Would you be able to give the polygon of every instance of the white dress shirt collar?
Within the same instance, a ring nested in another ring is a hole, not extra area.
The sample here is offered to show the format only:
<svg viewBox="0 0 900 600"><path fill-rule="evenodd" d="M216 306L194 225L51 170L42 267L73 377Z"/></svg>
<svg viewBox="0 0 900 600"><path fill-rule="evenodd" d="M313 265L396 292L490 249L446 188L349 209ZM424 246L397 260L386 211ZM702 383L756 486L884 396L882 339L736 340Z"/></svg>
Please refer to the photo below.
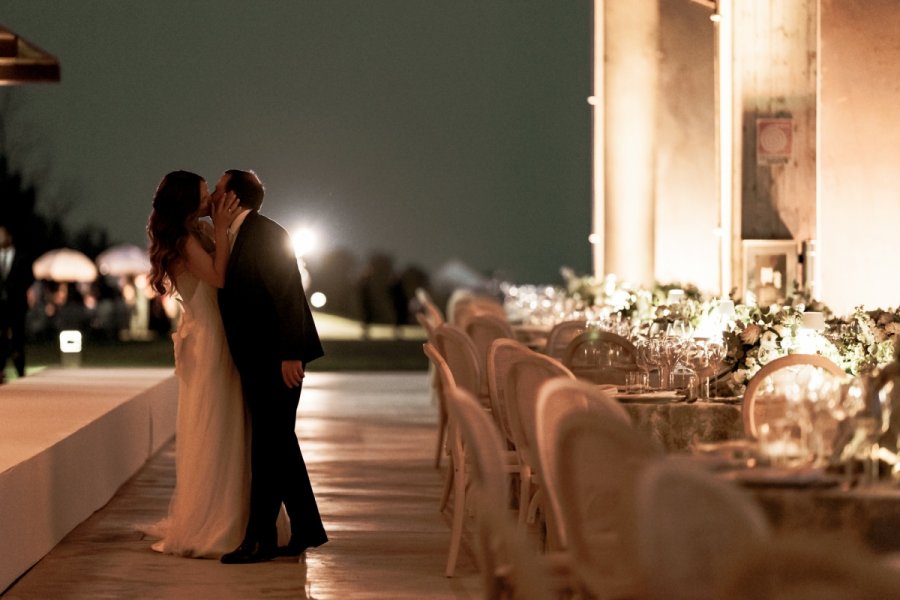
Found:
<svg viewBox="0 0 900 600"><path fill-rule="evenodd" d="M227 231L229 241L233 247L233 245L242 224L251 210L246 208L241 210L229 227Z"/></svg>

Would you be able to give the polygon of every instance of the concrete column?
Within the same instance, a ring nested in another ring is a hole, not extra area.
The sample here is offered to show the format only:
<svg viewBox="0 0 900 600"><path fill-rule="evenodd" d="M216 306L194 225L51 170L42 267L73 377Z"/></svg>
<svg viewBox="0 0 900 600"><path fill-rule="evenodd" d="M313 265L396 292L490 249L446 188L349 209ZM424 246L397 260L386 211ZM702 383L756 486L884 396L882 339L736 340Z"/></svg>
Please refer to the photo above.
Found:
<svg viewBox="0 0 900 600"><path fill-rule="evenodd" d="M655 222L655 136L657 107L659 0L604 0L603 4L604 72L605 216L604 244L605 252L605 272L615 274L621 279L639 285L650 285L654 282Z"/></svg>

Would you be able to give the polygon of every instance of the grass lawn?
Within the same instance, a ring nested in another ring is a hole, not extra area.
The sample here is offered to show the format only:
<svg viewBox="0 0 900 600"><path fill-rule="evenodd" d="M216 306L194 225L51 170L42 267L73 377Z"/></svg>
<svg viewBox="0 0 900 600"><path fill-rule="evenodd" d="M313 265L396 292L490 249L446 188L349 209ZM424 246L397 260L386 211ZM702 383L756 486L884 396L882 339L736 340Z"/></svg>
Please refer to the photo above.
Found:
<svg viewBox="0 0 900 600"><path fill-rule="evenodd" d="M422 350L422 340L405 339L341 340L324 339L323 344L327 355L309 365L312 371L378 371L427 370L427 361ZM163 338L149 341L110 342L88 341L84 343L80 364L84 367L174 367L173 347L170 339ZM43 342L29 344L26 349L27 366L29 370L63 365L57 343ZM8 364L6 372L8 378L16 377Z"/></svg>

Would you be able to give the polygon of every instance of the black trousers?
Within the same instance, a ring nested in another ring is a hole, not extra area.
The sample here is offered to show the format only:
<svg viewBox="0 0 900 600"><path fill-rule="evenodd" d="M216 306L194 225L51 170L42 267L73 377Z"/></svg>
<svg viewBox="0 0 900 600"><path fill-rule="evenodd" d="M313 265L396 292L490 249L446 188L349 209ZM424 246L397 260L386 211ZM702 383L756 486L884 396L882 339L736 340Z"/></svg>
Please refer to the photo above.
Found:
<svg viewBox="0 0 900 600"><path fill-rule="evenodd" d="M267 546L274 546L277 540L276 519L283 502L291 522L292 543L308 546L316 546L326 542L327 538L295 432L296 417L301 388L288 388L282 381L279 363L278 369L243 369L241 375L244 399L250 415L251 433L251 482L250 517L244 540L258 542Z"/></svg>
<svg viewBox="0 0 900 600"><path fill-rule="evenodd" d="M0 375L5 368L7 362L11 358L16 371L20 377L25 376L25 323L26 311L13 307L6 301L0 301Z"/></svg>

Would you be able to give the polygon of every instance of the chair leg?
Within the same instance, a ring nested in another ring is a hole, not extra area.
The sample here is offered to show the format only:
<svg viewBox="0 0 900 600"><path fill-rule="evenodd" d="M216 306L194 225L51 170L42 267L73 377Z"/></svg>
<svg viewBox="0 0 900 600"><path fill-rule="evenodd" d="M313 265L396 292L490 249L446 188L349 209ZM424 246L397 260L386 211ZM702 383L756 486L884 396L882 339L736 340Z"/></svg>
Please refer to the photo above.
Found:
<svg viewBox="0 0 900 600"><path fill-rule="evenodd" d="M445 450L444 445L444 441L447 428L447 412L441 408L439 417L437 446L435 456L435 468L440 468L442 456Z"/></svg>
<svg viewBox="0 0 900 600"><path fill-rule="evenodd" d="M530 468L523 464L520 473L519 501L518 508L518 522L523 525L526 521L528 512L530 495L531 481L532 478Z"/></svg>
<svg viewBox="0 0 900 600"><path fill-rule="evenodd" d="M450 545L445 573L446 577L452 577L454 574L462 539L465 522L466 508L466 479L463 464L454 475L454 502Z"/></svg>
<svg viewBox="0 0 900 600"><path fill-rule="evenodd" d="M540 508L542 491L539 487L533 495L529 503L527 514L526 522L530 524L534 523L536 519L538 510Z"/></svg>
<svg viewBox="0 0 900 600"><path fill-rule="evenodd" d="M453 487L455 478L455 467L452 455L448 460L449 462L440 504L439 510L443 511L446 507L448 503L451 491Z"/></svg>

